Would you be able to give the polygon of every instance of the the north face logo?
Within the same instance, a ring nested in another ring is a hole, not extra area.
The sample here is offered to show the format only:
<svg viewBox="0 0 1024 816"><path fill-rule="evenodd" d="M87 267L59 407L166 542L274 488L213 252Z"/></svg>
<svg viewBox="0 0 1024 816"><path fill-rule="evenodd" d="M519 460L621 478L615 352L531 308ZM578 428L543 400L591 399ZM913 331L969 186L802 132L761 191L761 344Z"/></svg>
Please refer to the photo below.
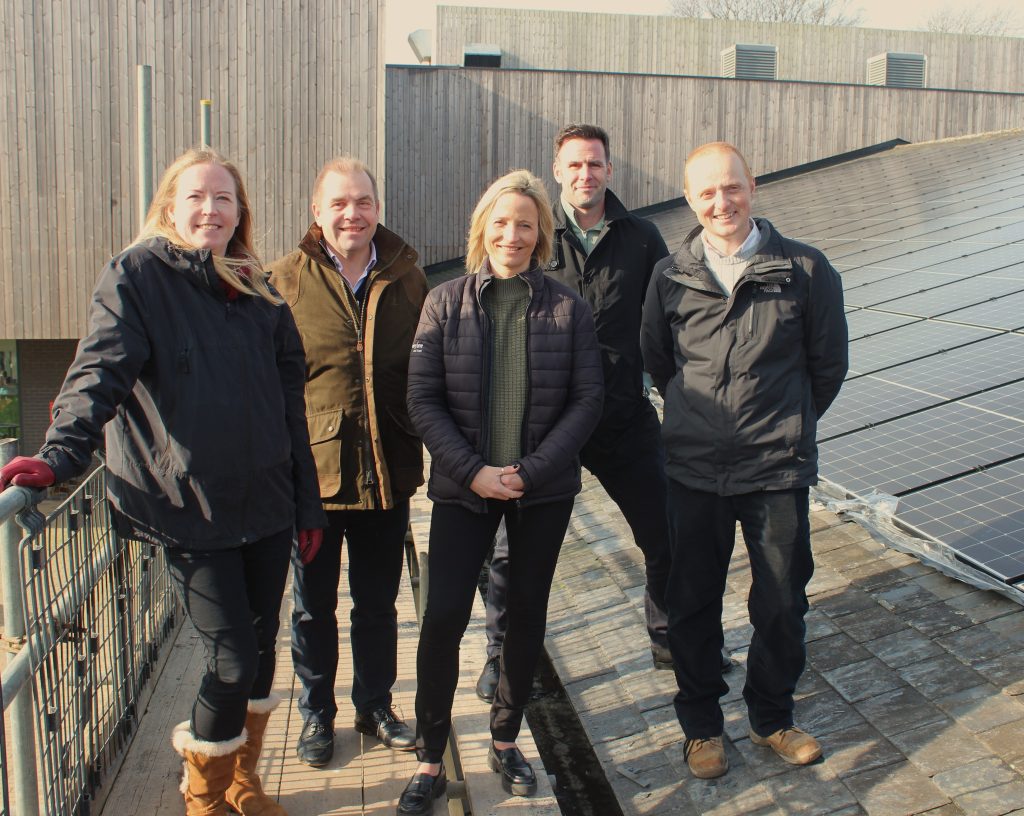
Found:
<svg viewBox="0 0 1024 816"><path fill-rule="evenodd" d="M777 283L764 283L759 286L760 290L764 293L769 294L781 294L781 286Z"/></svg>

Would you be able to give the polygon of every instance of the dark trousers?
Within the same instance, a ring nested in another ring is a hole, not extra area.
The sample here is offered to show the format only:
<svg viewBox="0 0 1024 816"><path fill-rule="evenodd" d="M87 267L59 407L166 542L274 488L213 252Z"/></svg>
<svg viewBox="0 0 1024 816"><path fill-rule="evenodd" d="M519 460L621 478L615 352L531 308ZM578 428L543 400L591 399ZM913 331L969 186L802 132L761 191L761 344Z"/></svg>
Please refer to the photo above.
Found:
<svg viewBox="0 0 1024 816"><path fill-rule="evenodd" d="M809 525L809 492L807 488L726 496L694 490L669 480L669 511L673 559L669 582L669 638L679 690L673 703L680 723L688 739L721 736L725 722L718 700L729 690L721 675L720 651L723 644L722 601L735 540L736 522L740 523L751 566L752 584L748 599L749 616L754 630L748 654L746 683L743 692L752 729L762 737L793 724L793 693L806 661L804 616L808 608L805 590L813 572Z"/></svg>
<svg viewBox="0 0 1024 816"><path fill-rule="evenodd" d="M551 581L573 505L572 499L518 508L514 502L488 501L488 513L475 513L460 506L435 504L432 510L428 562L428 596L417 651L417 755L421 762L440 763L450 731L452 706L459 675L459 647L469 620L480 571L500 521L504 519L509 541L508 625L501 653L501 673L490 716L491 738L500 741L516 741L532 685L533 673L543 645Z"/></svg>
<svg viewBox="0 0 1024 816"><path fill-rule="evenodd" d="M275 648L281 602L288 571L289 554L292 549L293 531L289 529L237 548L212 551L194 551L171 547L165 548L168 569L179 597L206 649L207 665L192 712L191 724L193 735L202 740L219 742L236 738L242 733L249 699L261 699L269 696L272 687L276 656Z"/></svg>
<svg viewBox="0 0 1024 816"><path fill-rule="evenodd" d="M580 452L581 464L593 474L618 507L630 528L635 542L644 554L646 578L644 598L645 617L651 643L668 647L667 624L664 597L669 575L670 557L668 523L666 513L667 480L665 474L665 457L659 422L653 408L644 411L635 427L628 433L607 440L591 439ZM498 535L491 558L486 603L488 657L496 657L500 652L506 626L506 598L508 582L508 550L506 536Z"/></svg>
<svg viewBox="0 0 1024 816"><path fill-rule="evenodd" d="M395 606L403 568L404 544L409 522L409 504L407 499L391 509L327 511L328 524L320 551L309 565L302 565L297 554L293 556L292 654L295 671L303 686L298 705L304 720L315 719L325 724L332 724L337 712L335 695L339 642L337 616L342 541L348 541L348 584L352 602L350 637L353 663L352 702L357 712L366 713L392 704L391 688L397 677L397 614Z"/></svg>

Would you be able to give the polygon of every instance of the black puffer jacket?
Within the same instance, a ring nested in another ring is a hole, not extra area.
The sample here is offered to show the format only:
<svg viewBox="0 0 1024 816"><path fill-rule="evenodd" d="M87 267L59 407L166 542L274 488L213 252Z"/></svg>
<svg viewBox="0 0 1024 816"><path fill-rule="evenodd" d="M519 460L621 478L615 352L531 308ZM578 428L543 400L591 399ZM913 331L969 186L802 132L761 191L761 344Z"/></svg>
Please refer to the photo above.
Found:
<svg viewBox="0 0 1024 816"><path fill-rule="evenodd" d="M592 310L602 360L605 392L602 416L594 434L595 440L614 440L637 425L642 414L652 410L643 388L643 370L639 341L643 303L654 266L670 253L655 224L631 214L611 191L605 193L605 228L591 254L586 254L568 223L560 200L554 204L555 236L555 255L545 270L547 275L581 294Z"/></svg>
<svg viewBox="0 0 1024 816"><path fill-rule="evenodd" d="M408 396L409 414L432 457L428 496L438 503L455 503L477 512L486 511L486 501L470 489L471 482L485 463L488 367L490 359L490 323L479 296L493 276L486 270L438 285L427 297L410 357ZM599 419L602 401L602 379L600 359L590 309L575 292L545 277L537 266L524 274L532 292L527 314L528 331L527 352L529 362L528 395L519 474L526 484L521 506L573 497L581 488L578 453Z"/></svg>
<svg viewBox="0 0 1024 816"><path fill-rule="evenodd" d="M840 390L849 360L841 278L819 250L781 236L766 219L758 219L762 242L729 298L720 289L704 263L700 227L689 235L676 255L657 264L644 309L642 344L645 366L665 400L663 428L668 476L691 488L726 495L810 486L817 481L816 424Z"/></svg>
<svg viewBox="0 0 1024 816"><path fill-rule="evenodd" d="M54 407L54 420L40 454L61 482L85 470L106 428L107 482L119 532L148 541L197 550L221 549L262 538L296 524L300 529L326 527L306 425L304 405L305 361L300 338L289 308L247 295L229 301L207 250L183 251L163 239L152 239L126 249L105 267L93 296L89 333L82 341Z"/></svg>

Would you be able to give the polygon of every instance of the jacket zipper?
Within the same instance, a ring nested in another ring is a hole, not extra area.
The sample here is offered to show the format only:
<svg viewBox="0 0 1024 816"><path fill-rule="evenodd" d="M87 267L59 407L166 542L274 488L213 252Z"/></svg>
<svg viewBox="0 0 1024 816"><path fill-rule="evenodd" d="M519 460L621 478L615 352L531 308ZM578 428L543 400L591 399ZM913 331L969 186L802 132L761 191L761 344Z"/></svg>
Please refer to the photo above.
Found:
<svg viewBox="0 0 1024 816"><path fill-rule="evenodd" d="M530 336L530 328L531 324L530 315L533 308L533 302L536 295L529 280L525 278L531 291L531 296L525 316L527 322L526 329L526 355L527 387L524 405L524 413L521 425L520 458L527 454L529 411L531 396L531 389ZM514 499L517 512L522 506L522 498Z"/></svg>
<svg viewBox="0 0 1024 816"><path fill-rule="evenodd" d="M493 340L491 328L491 321L482 304L482 297L483 289L489 284L489 280L484 280L483 284L479 287L476 294L478 308L484 323L486 334L486 340L484 347L483 362L481 376L480 400L481 408L481 455L486 457L489 440L489 382L490 364Z"/></svg>

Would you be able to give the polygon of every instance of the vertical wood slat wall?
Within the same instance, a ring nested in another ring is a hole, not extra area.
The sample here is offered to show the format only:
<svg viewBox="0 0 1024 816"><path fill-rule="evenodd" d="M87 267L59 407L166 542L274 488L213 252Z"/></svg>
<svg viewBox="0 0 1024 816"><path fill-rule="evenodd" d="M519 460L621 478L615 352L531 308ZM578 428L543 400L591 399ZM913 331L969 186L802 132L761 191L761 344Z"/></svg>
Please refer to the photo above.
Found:
<svg viewBox="0 0 1024 816"><path fill-rule="evenodd" d="M551 172L553 138L562 124L588 120L609 130L614 173L611 186L629 209L651 205L681 197L682 169L688 151L704 142L722 139L736 143L745 154L755 174L762 175L898 138L916 142L1020 127L1024 119L1024 94L898 89L884 87L623 74L465 68L388 66L386 169L389 225L420 251L421 263L431 264L462 256L470 212L489 182L510 169L524 166L548 181L551 194L557 194Z"/></svg>
<svg viewBox="0 0 1024 816"><path fill-rule="evenodd" d="M383 168L383 0L304 0L290 5L261 0L215 3L199 0L5 0L0 6L0 82L5 91L0 107L0 337L24 339L78 338L85 330L91 291L102 265L131 241L137 230L136 64L153 66L154 151L156 177L179 153L200 141L199 99L211 97L213 145L238 163L246 181L265 258L270 260L293 247L309 224L309 187L322 162L334 155L347 152L365 159L380 175Z"/></svg>
<svg viewBox="0 0 1024 816"><path fill-rule="evenodd" d="M437 14L435 65L462 65L464 45L472 43L497 44L502 50L502 68L522 68L706 76L721 76L720 51L737 43L769 44L778 46L778 79L857 84L865 83L867 58L885 51L923 53L927 56L926 87L934 88L1024 92L1024 38L983 36L831 26L696 19L665 16L480 8L440 5Z"/></svg>

